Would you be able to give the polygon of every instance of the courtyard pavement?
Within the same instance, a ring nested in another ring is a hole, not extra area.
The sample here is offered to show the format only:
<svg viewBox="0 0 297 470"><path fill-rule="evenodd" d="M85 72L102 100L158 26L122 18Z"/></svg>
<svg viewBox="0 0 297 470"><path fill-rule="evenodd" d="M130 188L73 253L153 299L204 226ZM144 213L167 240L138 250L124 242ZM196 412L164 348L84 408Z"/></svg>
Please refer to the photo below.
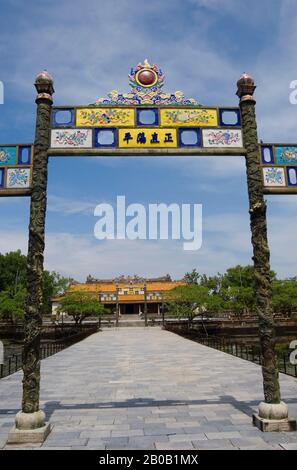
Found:
<svg viewBox="0 0 297 470"><path fill-rule="evenodd" d="M251 425L252 415L263 396L261 370L257 365L196 343L156 327L149 328L135 327L104 330L42 361L41 406L54 428L40 449L157 449L164 450L187 449L275 449L284 450L297 449L297 433L262 433ZM15 415L20 408L22 372L18 372L0 381L0 448L17 449L21 446L5 446L8 431L12 428ZM297 418L297 379L281 374L282 397L289 404L291 416ZM33 448L30 444L22 448Z"/></svg>

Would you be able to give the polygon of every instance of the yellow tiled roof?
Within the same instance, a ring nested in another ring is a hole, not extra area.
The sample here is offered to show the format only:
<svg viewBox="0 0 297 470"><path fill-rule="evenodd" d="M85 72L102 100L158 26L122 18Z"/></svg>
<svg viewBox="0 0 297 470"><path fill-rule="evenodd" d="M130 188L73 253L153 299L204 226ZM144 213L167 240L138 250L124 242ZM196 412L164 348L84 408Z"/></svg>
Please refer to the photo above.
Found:
<svg viewBox="0 0 297 470"><path fill-rule="evenodd" d="M124 283L120 283L116 284L111 282L109 283L94 283L86 284L84 283L71 285L69 289L71 291L83 291L97 293L103 292L105 293L112 292L116 292L117 287L120 289L128 290L131 289L143 289L145 285L143 282L130 284ZM185 285L184 281L169 281L167 282L149 282L146 284L147 292L155 292L153 291L161 292L168 291L173 289L177 286L181 285ZM136 295L132 297L139 297Z"/></svg>

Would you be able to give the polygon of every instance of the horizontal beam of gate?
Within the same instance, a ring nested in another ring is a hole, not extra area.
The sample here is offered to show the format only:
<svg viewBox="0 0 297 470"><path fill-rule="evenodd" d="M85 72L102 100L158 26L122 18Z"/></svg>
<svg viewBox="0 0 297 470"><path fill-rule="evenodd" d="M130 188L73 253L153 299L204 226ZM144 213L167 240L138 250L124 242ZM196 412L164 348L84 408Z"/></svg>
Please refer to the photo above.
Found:
<svg viewBox="0 0 297 470"><path fill-rule="evenodd" d="M57 156L81 156L85 157L90 156L133 156L131 157L140 156L192 156L245 156L247 151L243 148L202 148L194 147L192 148L100 148L93 148L89 149L85 148L61 148L49 149L48 154L50 157Z"/></svg>
<svg viewBox="0 0 297 470"><path fill-rule="evenodd" d="M242 147L205 147L155 148L151 147L141 148L120 148L116 147L108 148L103 147L83 148L49 148L48 157L70 157L74 156L81 157L141 157L156 156L165 157L175 157L202 156L207 157L246 156L246 149ZM279 194L297 194L297 144L260 143L259 148L259 155L263 177L263 192L268 195ZM34 146L30 144L0 145L0 196L30 196L31 192L32 166L34 155Z"/></svg>

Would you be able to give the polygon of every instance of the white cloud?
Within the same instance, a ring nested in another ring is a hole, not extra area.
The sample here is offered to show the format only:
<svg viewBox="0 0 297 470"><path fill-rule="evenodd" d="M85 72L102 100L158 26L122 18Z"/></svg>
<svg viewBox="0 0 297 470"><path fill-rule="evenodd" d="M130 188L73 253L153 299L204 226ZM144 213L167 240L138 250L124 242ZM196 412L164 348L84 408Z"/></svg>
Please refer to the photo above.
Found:
<svg viewBox="0 0 297 470"><path fill-rule="evenodd" d="M204 218L204 227L203 244L201 250L193 252L184 252L182 248L182 242L164 241L145 241L113 240L101 242L88 235L78 235L70 233L59 233L51 232L46 234L45 268L82 280L89 274L102 278L115 276L120 273L129 274L135 273L145 276L157 276L168 272L175 278L181 278L186 271L196 268L201 272L212 274L223 272L229 267L238 264L251 264L252 249L250 239L249 218L239 213L223 213L218 216L209 216ZM297 275L297 253L294 248L296 238L297 222L287 214L280 216L271 215L268 219L269 236L271 252L271 267L282 277ZM0 234L0 252L4 252L19 249L26 253L27 247L26 232L13 233L1 229Z"/></svg>
<svg viewBox="0 0 297 470"><path fill-rule="evenodd" d="M49 195L48 200L48 211L57 213L61 213L66 215L79 214L90 214L94 212L94 209L97 203L93 202L71 199L66 199L68 198L53 195Z"/></svg>

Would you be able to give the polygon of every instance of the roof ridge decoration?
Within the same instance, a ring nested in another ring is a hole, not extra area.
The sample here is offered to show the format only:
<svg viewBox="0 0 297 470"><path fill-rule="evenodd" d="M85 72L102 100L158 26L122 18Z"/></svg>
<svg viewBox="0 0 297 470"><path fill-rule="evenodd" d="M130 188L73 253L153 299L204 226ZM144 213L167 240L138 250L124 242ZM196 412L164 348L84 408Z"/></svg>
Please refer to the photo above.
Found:
<svg viewBox="0 0 297 470"><path fill-rule="evenodd" d="M127 283L152 282L174 282L169 274L162 276L154 278L147 278L139 276L135 274L135 275L132 276L128 275L121 275L116 277L112 279L97 279L90 275L87 276L86 280L86 284L102 283L124 283L129 284Z"/></svg>
<svg viewBox="0 0 297 470"><path fill-rule="evenodd" d="M94 104L99 106L104 105L171 105L176 106L181 105L194 106L201 105L193 98L188 99L184 97L184 93L180 91L176 91L175 93L167 93L162 90L165 80L165 76L160 68L155 64L151 66L146 58L143 64L139 63L135 68L131 68L131 72L128 76L130 85L132 89L129 93L121 93L117 90L113 90L108 94L108 98L98 98Z"/></svg>

